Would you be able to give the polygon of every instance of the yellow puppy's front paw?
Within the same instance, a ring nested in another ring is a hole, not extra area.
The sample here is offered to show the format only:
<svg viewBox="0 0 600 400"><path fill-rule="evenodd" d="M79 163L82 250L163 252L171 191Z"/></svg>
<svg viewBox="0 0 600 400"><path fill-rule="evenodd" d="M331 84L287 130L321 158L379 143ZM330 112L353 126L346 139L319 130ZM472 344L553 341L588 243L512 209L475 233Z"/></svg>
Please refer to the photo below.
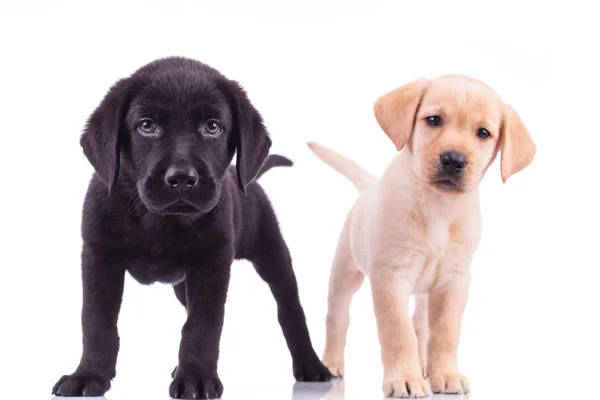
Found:
<svg viewBox="0 0 600 400"><path fill-rule="evenodd" d="M431 390L428 382L420 375L410 375L410 376L387 378L389 379L384 379L383 386L383 392L386 397L401 398L423 398L431 395Z"/></svg>
<svg viewBox="0 0 600 400"><path fill-rule="evenodd" d="M470 388L469 382L467 378L457 373L434 373L429 375L429 383L434 393L453 394L464 394L469 392Z"/></svg>
<svg viewBox="0 0 600 400"><path fill-rule="evenodd" d="M343 377L344 373L344 362L343 358L341 359L335 359L335 360L327 358L323 358L323 363L328 369L333 376L338 378Z"/></svg>

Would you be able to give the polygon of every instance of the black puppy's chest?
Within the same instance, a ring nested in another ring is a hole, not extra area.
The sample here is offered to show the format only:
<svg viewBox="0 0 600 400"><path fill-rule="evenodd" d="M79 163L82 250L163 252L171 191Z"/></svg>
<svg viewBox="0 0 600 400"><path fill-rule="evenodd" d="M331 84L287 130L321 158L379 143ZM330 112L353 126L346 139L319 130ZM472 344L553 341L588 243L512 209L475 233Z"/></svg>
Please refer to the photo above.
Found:
<svg viewBox="0 0 600 400"><path fill-rule="evenodd" d="M179 260L173 257L153 258L143 256L134 260L129 264L127 269L132 277L141 284L150 284L158 282L170 284L174 285L181 282L185 279L185 271L184 264Z"/></svg>
<svg viewBox="0 0 600 400"><path fill-rule="evenodd" d="M158 222L150 223L142 220L140 225L145 228L138 231L138 235L126 239L127 252L130 256L127 264L127 269L133 278L142 284L151 284L156 282L174 284L182 282L185 278L185 266L197 262L196 260L201 259L202 246L201 239L198 234L196 228L190 225L182 225L171 222Z"/></svg>

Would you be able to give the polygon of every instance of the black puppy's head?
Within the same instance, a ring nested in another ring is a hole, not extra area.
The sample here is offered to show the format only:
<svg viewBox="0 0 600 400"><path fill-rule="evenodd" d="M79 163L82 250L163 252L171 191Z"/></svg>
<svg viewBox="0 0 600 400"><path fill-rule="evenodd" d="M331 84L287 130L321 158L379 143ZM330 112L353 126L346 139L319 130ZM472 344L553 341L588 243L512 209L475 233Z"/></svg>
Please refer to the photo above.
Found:
<svg viewBox="0 0 600 400"><path fill-rule="evenodd" d="M194 60L183 58L168 58L155 61L141 68L128 78L118 81L111 89L89 119L81 139L81 144L86 156L111 191L135 187L147 209L158 214L199 214L209 212L217 203L221 193L223 177L235 153L239 188L243 191L256 175L269 151L271 142L260 115L250 102L245 92L236 82L229 80L214 69Z"/></svg>

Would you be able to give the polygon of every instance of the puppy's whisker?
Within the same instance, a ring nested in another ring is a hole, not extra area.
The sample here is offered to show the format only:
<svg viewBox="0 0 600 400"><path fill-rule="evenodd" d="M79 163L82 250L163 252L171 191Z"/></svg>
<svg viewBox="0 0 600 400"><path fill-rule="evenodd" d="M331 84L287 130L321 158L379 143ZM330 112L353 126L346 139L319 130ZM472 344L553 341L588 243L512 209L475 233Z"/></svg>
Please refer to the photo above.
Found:
<svg viewBox="0 0 600 400"><path fill-rule="evenodd" d="M136 213L143 204L143 202L137 193L137 188L133 187L129 192L129 194L127 204L127 211L125 217L127 220L132 214Z"/></svg>

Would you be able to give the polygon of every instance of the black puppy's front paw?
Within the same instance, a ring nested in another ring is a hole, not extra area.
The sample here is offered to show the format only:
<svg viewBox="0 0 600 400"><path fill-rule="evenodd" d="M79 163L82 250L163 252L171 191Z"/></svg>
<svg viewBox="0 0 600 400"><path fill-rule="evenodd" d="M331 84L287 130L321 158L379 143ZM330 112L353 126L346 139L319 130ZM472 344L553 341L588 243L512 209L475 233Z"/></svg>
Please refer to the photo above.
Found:
<svg viewBox="0 0 600 400"><path fill-rule="evenodd" d="M169 394L172 399L217 399L221 397L223 392L223 386L220 380L216 374L209 376L205 376L193 374L177 373L177 367L173 373L176 376L170 386L169 390Z"/></svg>
<svg viewBox="0 0 600 400"><path fill-rule="evenodd" d="M74 397L89 396L93 397L102 396L110 389L110 379L105 378L98 376L75 374L62 376L52 389L52 394L61 397Z"/></svg>
<svg viewBox="0 0 600 400"><path fill-rule="evenodd" d="M333 377L327 367L326 368L315 354L314 356L298 362L294 361L293 366L293 370L295 379L300 382L321 382L330 381Z"/></svg>

